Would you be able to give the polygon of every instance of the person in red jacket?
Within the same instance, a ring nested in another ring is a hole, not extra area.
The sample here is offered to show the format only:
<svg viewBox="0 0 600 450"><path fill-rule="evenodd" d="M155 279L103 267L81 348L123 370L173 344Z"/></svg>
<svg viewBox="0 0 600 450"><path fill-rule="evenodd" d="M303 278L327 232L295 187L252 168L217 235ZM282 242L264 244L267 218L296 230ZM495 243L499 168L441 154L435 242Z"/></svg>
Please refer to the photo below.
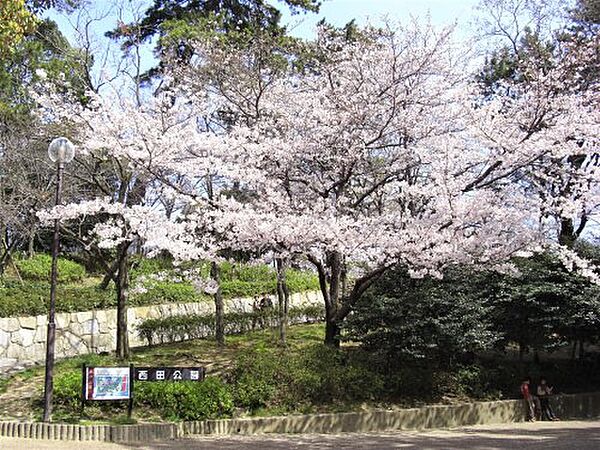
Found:
<svg viewBox="0 0 600 450"><path fill-rule="evenodd" d="M524 400L527 414L527 420L531 422L535 421L535 402L533 396L530 391L531 377L525 377L522 382L520 389Z"/></svg>

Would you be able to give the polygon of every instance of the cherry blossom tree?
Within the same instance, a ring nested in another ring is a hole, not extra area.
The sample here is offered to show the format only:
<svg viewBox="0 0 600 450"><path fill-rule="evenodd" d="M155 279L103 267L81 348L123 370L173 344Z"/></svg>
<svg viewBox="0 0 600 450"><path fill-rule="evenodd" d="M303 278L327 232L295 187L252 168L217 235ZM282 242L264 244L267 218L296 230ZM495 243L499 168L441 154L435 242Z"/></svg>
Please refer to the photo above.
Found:
<svg viewBox="0 0 600 450"><path fill-rule="evenodd" d="M231 246L246 249L278 247L288 254L304 254L318 272L326 309L326 343L337 345L340 325L362 293L389 267L400 262L412 268L413 276L438 275L449 264L499 264L513 255L548 243L548 223L540 219L548 208L576 208L581 195L593 195L593 178L581 185L580 196L561 192L550 202L521 180L549 160L557 170L547 176L557 179L565 173L558 162L582 151L572 133L594 137L599 123L592 98L569 91L557 92L555 73L543 75L520 96L507 92L491 101L481 97L464 68L469 66L451 40L451 33L413 24L402 29L366 30L353 37L325 28L312 49L314 56L299 70L271 80L262 73L249 84L247 71L228 72L246 77L221 83L213 94L239 116L245 108L252 112L223 131L223 146L208 146L212 152L222 152L221 162L234 164L230 175L251 194L247 202L223 201L215 219L219 229L227 230ZM240 57L227 55L228 62Z"/></svg>
<svg viewBox="0 0 600 450"><path fill-rule="evenodd" d="M178 207L172 213L149 203L132 205L122 200L68 206L53 210L47 217L81 215L96 209L113 215L113 222L96 226L95 231L106 245L121 245L133 232L149 251L169 250L178 259L217 258L221 249L244 251L258 256L270 252L282 259L303 256L318 272L326 313L326 344L338 345L341 325L359 298L389 267L400 263L410 268L411 276L440 275L446 266L455 264L490 265L500 268L512 256L554 244L544 213L552 208L579 209L582 201L595 202L595 173L586 173L576 191L558 190L551 199L532 188L531 175L539 173L542 164L554 165L542 175L558 182L568 170L560 162L574 155L594 155L591 144L600 131L595 90L571 90L555 72L538 74L524 91L515 96L511 87L492 99L482 96L469 73L464 50L452 41L452 32L414 23L404 27L362 30L322 28L317 40L296 56L278 54L289 63L274 67L256 65L256 54L243 47L226 52L201 42L196 69L224 67L207 80L193 78L207 72L192 70L182 75L172 90L142 106L99 99L76 119L95 132L85 132L80 141L85 151L106 152L140 176L152 177L146 195L169 196ZM206 193L207 175L219 188ZM573 54L574 63L580 63L582 55Z"/></svg>

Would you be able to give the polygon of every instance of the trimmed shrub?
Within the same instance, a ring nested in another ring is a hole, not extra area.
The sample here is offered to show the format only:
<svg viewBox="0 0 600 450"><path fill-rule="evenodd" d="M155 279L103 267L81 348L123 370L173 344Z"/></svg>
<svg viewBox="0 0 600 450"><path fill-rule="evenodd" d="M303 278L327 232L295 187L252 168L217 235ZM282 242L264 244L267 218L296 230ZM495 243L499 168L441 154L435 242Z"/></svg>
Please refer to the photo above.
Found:
<svg viewBox="0 0 600 450"><path fill-rule="evenodd" d="M15 261L18 269L23 279L37 281L50 281L52 258L49 254L38 254L28 259L20 259ZM64 283L69 282L79 281L85 277L86 273L85 269L82 265L64 258L58 258L58 282Z"/></svg>
<svg viewBox="0 0 600 450"><path fill-rule="evenodd" d="M362 402L379 398L383 396L385 384L383 378L375 369L368 358L361 352L346 352L319 344L308 347L302 354L296 354L285 351L270 352L260 348L248 351L240 356L229 374L236 405L255 411L262 408L271 408L291 412L304 410L308 406L317 405Z"/></svg>
<svg viewBox="0 0 600 450"><path fill-rule="evenodd" d="M160 343L175 342L209 337L215 334L215 315L186 314L145 320L138 325L138 333L151 345ZM232 312L224 315L225 329L226 334L236 334L248 332L252 330L273 326L277 323L277 311L274 307L261 311L242 313ZM318 306L309 306L300 308L291 308L289 312L289 323L311 323L322 321L324 314L323 308Z"/></svg>
<svg viewBox="0 0 600 450"><path fill-rule="evenodd" d="M233 409L233 397L227 385L219 379L214 377L207 377L203 382L184 381L180 382L142 383L135 384L135 403L152 408L159 412L164 419L171 420L194 420L215 419L230 416Z"/></svg>
<svg viewBox="0 0 600 450"><path fill-rule="evenodd" d="M132 305L142 305L166 303L179 303L200 301L202 297L190 283L184 282L180 283L168 282L152 282L147 288L146 292L132 296Z"/></svg>
<svg viewBox="0 0 600 450"><path fill-rule="evenodd" d="M0 288L0 317L13 317L18 316L46 314L50 288L50 282L29 282L23 285L15 280L5 280ZM116 300L114 290L110 289L104 291L92 286L80 286L60 284L57 286L56 305L57 312L71 312L114 307Z"/></svg>

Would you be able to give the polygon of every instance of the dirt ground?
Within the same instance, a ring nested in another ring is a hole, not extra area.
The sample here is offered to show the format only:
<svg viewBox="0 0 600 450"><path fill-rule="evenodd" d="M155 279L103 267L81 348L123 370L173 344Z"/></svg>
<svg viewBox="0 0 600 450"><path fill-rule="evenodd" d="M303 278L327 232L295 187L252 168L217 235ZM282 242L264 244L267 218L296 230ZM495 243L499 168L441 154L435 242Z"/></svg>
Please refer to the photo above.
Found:
<svg viewBox="0 0 600 450"><path fill-rule="evenodd" d="M0 449L5 450L78 450L82 448L104 450L191 450L195 449L212 450L230 450L237 449L260 450L308 449L316 450L335 449L355 450L360 449L396 449L447 450L471 449L484 450L536 449L553 450L596 450L600 448L600 421L568 421L490 425L447 430L420 432L401 432L324 435L269 435L198 437L172 441L159 441L148 444L134 445L122 445L106 443L51 441L0 438Z"/></svg>

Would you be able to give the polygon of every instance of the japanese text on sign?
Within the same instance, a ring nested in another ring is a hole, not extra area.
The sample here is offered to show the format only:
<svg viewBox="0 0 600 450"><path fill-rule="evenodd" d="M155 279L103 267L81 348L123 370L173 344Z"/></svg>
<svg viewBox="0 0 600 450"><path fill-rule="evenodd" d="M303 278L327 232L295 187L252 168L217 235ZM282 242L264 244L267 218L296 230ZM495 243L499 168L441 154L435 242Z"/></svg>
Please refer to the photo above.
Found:
<svg viewBox="0 0 600 450"><path fill-rule="evenodd" d="M135 368L135 381L186 381L202 381L204 378L204 367L141 367L139 368Z"/></svg>

